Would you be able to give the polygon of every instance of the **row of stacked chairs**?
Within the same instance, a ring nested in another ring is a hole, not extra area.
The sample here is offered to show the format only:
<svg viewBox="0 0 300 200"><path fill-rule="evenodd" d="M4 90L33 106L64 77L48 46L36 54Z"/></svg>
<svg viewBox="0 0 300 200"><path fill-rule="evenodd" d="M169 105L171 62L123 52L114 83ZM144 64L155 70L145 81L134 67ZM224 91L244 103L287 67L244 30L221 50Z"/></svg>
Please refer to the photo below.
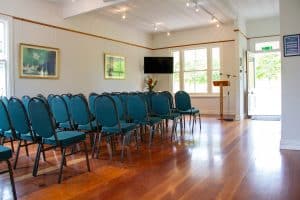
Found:
<svg viewBox="0 0 300 200"><path fill-rule="evenodd" d="M177 138L177 124L180 123L181 131L183 126L185 127L184 115L189 115L192 120L192 132L196 121L196 117L199 116L200 128L201 131L201 119L199 110L192 107L189 95L185 91L180 91L175 94L175 106L173 100L173 96L169 91L157 93L152 92L116 93L103 93L101 94L91 93L88 98L81 94L74 95L70 94L56 95L49 94L47 98L40 94L35 97L23 96L21 100L15 97L8 99L3 96L0 100L0 135L1 137L0 160L7 160L15 199L16 197L13 181L12 171L8 160L12 155L11 150L2 144L7 141L11 142L14 152L13 141L18 141L18 146L15 161L13 166L16 170L20 149L21 147L25 147L27 156L29 157L28 146L34 144L38 145L36 156L33 169L33 176L37 176L40 157L40 153L46 161L45 151L55 148L60 148L62 155L59 174L58 183L61 183L63 166L66 165L66 156L71 155L81 150L80 144L82 143L85 154L88 171L90 171L86 141L86 135L89 135L92 152L92 157L99 157L101 143L101 139L105 136L110 158L112 160L112 153L115 149L114 139L120 136L122 140L121 151L121 161L124 157L124 148L129 145L133 135L136 142L136 148L139 149L139 144L138 139L143 140L146 130L146 126L150 127L149 136L149 147L151 147L154 134L158 129L161 134L162 141L164 130L164 126L169 120L173 120L171 139ZM6 148L2 151L10 151L10 154L5 157L1 158L1 148ZM70 154L65 153L69 146L71 149Z"/></svg>

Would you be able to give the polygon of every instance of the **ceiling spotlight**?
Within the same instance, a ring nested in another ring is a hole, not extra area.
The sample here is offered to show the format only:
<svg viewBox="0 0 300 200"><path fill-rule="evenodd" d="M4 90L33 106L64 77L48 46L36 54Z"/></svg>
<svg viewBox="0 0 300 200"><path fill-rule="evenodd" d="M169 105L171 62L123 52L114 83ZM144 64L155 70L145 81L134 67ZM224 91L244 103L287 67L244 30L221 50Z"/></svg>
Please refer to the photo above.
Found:
<svg viewBox="0 0 300 200"><path fill-rule="evenodd" d="M186 6L189 7L190 5L189 1L188 3L187 1Z"/></svg>
<svg viewBox="0 0 300 200"><path fill-rule="evenodd" d="M124 20L127 18L125 13L124 15L123 13L122 18Z"/></svg>
<svg viewBox="0 0 300 200"><path fill-rule="evenodd" d="M212 23L214 23L218 21L214 16L213 16L211 20Z"/></svg>
<svg viewBox="0 0 300 200"><path fill-rule="evenodd" d="M217 22L216 27L219 28L220 26L219 22L218 24Z"/></svg>
<svg viewBox="0 0 300 200"><path fill-rule="evenodd" d="M169 32L167 32L167 36L170 36L172 34Z"/></svg>

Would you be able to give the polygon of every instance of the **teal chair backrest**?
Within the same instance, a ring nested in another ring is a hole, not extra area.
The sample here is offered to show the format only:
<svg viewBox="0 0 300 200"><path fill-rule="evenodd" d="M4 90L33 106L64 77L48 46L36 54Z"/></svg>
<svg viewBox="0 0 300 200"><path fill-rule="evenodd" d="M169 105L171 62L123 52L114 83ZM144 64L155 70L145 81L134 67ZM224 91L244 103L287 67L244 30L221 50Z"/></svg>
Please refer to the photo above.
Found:
<svg viewBox="0 0 300 200"><path fill-rule="evenodd" d="M55 95L53 94L49 94L47 98L47 101L50 106L50 103L52 99Z"/></svg>
<svg viewBox="0 0 300 200"><path fill-rule="evenodd" d="M105 95L100 95L96 97L94 103L95 117L98 123L99 124L103 127L109 127L120 126L117 107L115 102L111 96Z"/></svg>
<svg viewBox="0 0 300 200"><path fill-rule="evenodd" d="M10 118L8 113L7 108L3 101L1 99L0 101L0 132L3 133L6 131L8 131L12 129L12 126Z"/></svg>
<svg viewBox="0 0 300 200"><path fill-rule="evenodd" d="M95 115L94 104L95 98L99 95L95 93L91 93L89 96L89 100L88 98L89 102L88 101L89 105L89 108L92 114Z"/></svg>
<svg viewBox="0 0 300 200"><path fill-rule="evenodd" d="M163 94L167 97L168 97L169 102L170 104L170 108L173 109L174 107L174 103L172 94L168 91L163 91L162 94Z"/></svg>
<svg viewBox="0 0 300 200"><path fill-rule="evenodd" d="M11 97L8 103L8 112L10 116L12 124L14 128L17 133L22 134L26 134L31 133L30 124L29 118L28 117L27 112L24 105L23 105L22 101L14 97Z"/></svg>
<svg viewBox="0 0 300 200"><path fill-rule="evenodd" d="M127 106L128 116L132 119L136 121L141 122L147 120L147 107L145 102L142 98L141 96L137 95L129 95L127 98Z"/></svg>
<svg viewBox="0 0 300 200"><path fill-rule="evenodd" d="M120 120L125 120L126 118L125 114L126 116L124 105L121 100L119 96L120 95L111 95L111 96L114 101L118 112L118 116Z"/></svg>
<svg viewBox="0 0 300 200"><path fill-rule="evenodd" d="M184 91L179 91L175 93L175 97L176 107L178 110L182 110L183 111L191 109L191 101L190 97L188 93Z"/></svg>
<svg viewBox="0 0 300 200"><path fill-rule="evenodd" d="M32 126L33 131L38 135L44 138L49 138L53 136L57 137L56 136L55 131L55 126L53 123L54 121L49 110L49 108L43 100L39 98L33 97L29 102L29 116Z"/></svg>
<svg viewBox="0 0 300 200"><path fill-rule="evenodd" d="M8 98L5 96L1 96L0 98L3 102L5 105L6 107L8 104Z"/></svg>
<svg viewBox="0 0 300 200"><path fill-rule="evenodd" d="M57 95L56 95L52 97L50 101L50 107L55 120L59 123L70 122L70 117L67 105L65 101L61 96Z"/></svg>
<svg viewBox="0 0 300 200"><path fill-rule="evenodd" d="M62 96L66 103L68 108L69 112L71 112L71 101L72 95L70 94L63 94L60 96Z"/></svg>
<svg viewBox="0 0 300 200"><path fill-rule="evenodd" d="M170 106L168 98L163 94L159 93L151 96L152 108L152 112L153 110L154 114L161 115L169 115L170 113Z"/></svg>
<svg viewBox="0 0 300 200"><path fill-rule="evenodd" d="M26 95L22 97L22 101L24 105L27 112L28 114L28 106L30 99L30 97Z"/></svg>
<svg viewBox="0 0 300 200"><path fill-rule="evenodd" d="M80 95L76 95L72 96L70 103L70 106L72 119L76 125L84 125L88 124L91 120L90 112L89 110L87 101L83 95L79 94Z"/></svg>

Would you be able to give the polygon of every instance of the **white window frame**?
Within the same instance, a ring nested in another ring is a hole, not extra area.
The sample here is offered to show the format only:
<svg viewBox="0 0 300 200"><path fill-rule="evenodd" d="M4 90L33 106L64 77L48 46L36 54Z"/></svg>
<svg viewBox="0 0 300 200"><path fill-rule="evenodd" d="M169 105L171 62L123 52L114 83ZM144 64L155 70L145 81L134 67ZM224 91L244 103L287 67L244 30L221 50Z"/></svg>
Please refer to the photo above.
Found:
<svg viewBox="0 0 300 200"><path fill-rule="evenodd" d="M180 48L172 49L171 52L171 56L173 56L173 52L179 51L180 59L180 63L179 80L180 90L184 90L184 51L186 50L207 49L207 93L190 93L191 96L201 96L205 97L205 96L209 97L214 96L219 96L219 93L213 93L212 88L213 88L212 77L213 66L212 65L212 48L219 48L220 50L220 72L222 72L223 68L223 49L222 44L214 44L210 45L204 45L186 48ZM173 77L172 75L171 82L171 88L173 92ZM205 71L203 70L197 70L200 71Z"/></svg>
<svg viewBox="0 0 300 200"><path fill-rule="evenodd" d="M9 97L14 95L14 82L13 75L14 71L12 61L12 37L13 33L12 28L12 18L7 16L1 15L0 13L0 21L4 23L5 27L5 31L4 36L5 37L4 42L4 48L5 56L2 58L0 58L0 61L5 63L6 79L6 96Z"/></svg>

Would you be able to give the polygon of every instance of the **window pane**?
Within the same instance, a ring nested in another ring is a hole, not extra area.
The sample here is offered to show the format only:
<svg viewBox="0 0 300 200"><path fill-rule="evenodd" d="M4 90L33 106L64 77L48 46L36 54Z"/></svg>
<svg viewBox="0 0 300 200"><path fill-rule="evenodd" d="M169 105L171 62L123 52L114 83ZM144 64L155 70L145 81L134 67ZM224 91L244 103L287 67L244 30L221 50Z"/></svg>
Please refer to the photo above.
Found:
<svg viewBox="0 0 300 200"><path fill-rule="evenodd" d="M193 50L185 50L184 53L184 71L201 70L206 70L207 68L207 49L197 49Z"/></svg>
<svg viewBox="0 0 300 200"><path fill-rule="evenodd" d="M184 90L190 93L207 93L207 72L205 71L200 71L196 72L185 72L184 75Z"/></svg>
<svg viewBox="0 0 300 200"><path fill-rule="evenodd" d="M173 73L173 93L175 93L180 90L180 86L179 73Z"/></svg>
<svg viewBox="0 0 300 200"><path fill-rule="evenodd" d="M174 66L174 72L179 72L180 70L180 52L179 51L175 51L174 53L173 51Z"/></svg>
<svg viewBox="0 0 300 200"><path fill-rule="evenodd" d="M216 70L212 71L212 81L220 80L220 71L219 70ZM213 88L212 86L212 92L215 93L219 93L219 87L217 87L213 86L213 82L212 84Z"/></svg>
<svg viewBox="0 0 300 200"><path fill-rule="evenodd" d="M264 49L267 50L276 50L280 49L280 45L279 41L268 41L270 42L266 42L256 43L255 46L255 50L258 51L264 51Z"/></svg>
<svg viewBox="0 0 300 200"><path fill-rule="evenodd" d="M212 68L215 69L220 69L220 48L218 47L214 48L212 48Z"/></svg>
<svg viewBox="0 0 300 200"><path fill-rule="evenodd" d="M4 23L0 21L0 59L3 59L4 57Z"/></svg>
<svg viewBox="0 0 300 200"><path fill-rule="evenodd" d="M6 95L6 79L5 66L5 62L0 62L0 96L4 95L5 97Z"/></svg>

